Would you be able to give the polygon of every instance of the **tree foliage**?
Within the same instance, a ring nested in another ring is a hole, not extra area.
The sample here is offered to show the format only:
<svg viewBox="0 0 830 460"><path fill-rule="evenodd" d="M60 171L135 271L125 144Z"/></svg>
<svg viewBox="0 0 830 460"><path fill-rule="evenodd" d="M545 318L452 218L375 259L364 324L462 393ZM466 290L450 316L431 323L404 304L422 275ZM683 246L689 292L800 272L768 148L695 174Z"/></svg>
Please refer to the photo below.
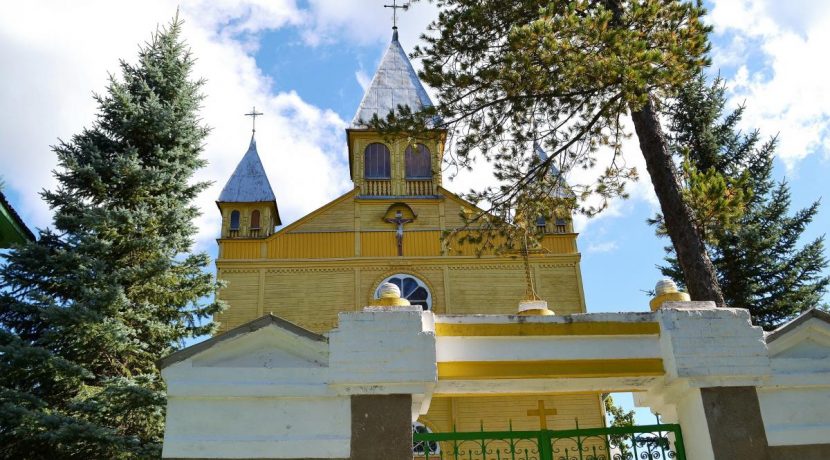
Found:
<svg viewBox="0 0 830 460"><path fill-rule="evenodd" d="M158 30L139 52L136 65L121 61L119 78L111 76L105 94L95 96L99 108L93 126L52 148L58 157L57 188L41 194L54 212L54 228L41 231L39 240L13 249L0 269L0 456L6 458L143 458L160 456L164 421L165 389L155 362L185 339L213 331L208 318L222 307L217 303L202 304L199 300L214 293L217 286L213 276L205 272L210 260L206 253L191 253L198 211L191 201L209 184L191 181L194 172L206 163L200 156L207 130L198 119L202 82L190 79L194 59L180 37L182 23L176 18L168 27Z"/></svg>
<svg viewBox="0 0 830 460"><path fill-rule="evenodd" d="M384 118L375 117L371 125L383 130L417 131L425 126L448 129L451 141L450 161L459 168L471 168L476 157L492 162L499 185L474 190L465 197L489 211L471 217L486 219L484 227L508 235L527 232L517 217L537 215L553 219L564 207L571 206L590 216L602 211L613 197L626 197L625 184L639 175L622 157L622 143L627 136L624 119L632 120L652 181L667 218L667 230L677 248L693 298L721 301L713 269L694 225L691 210L681 197L676 168L671 158L657 117L662 102L708 64L708 27L700 20L704 10L699 2L644 0L625 2L618 0L522 0L509 3L497 0L439 0L440 15L423 37L426 45L416 48L415 56L423 58L422 80L439 91L436 107L414 114L404 108ZM563 177L569 181L575 200L567 204L551 193ZM568 174L579 169L591 170L597 179L582 182L569 179ZM540 162L531 146L539 143L550 155ZM550 178L551 165L562 171L562 178Z"/></svg>
<svg viewBox="0 0 830 460"><path fill-rule="evenodd" d="M776 138L762 143L759 131L744 133L738 127L745 107L725 113L725 87L719 79L709 85L703 76L699 76L681 89L670 108L671 141L675 155L684 157L689 169L701 176L700 170L723 186L722 193L691 201L696 213L712 217L696 222L705 228L706 240L728 307L749 309L755 323L769 329L807 309L820 306L821 298L830 283L830 277L821 275L828 265L825 253L823 236L801 245L802 234L818 212L818 201L794 213L790 212L790 193L786 182L776 183L772 177L773 158L776 146ZM683 279L672 248L668 247L667 265L660 268L663 273L682 285ZM731 197L742 196L744 210L736 214L728 206L717 208ZM697 194L692 188L696 186L695 179L687 183L686 193ZM658 234L662 233L660 215L651 222L658 224Z"/></svg>

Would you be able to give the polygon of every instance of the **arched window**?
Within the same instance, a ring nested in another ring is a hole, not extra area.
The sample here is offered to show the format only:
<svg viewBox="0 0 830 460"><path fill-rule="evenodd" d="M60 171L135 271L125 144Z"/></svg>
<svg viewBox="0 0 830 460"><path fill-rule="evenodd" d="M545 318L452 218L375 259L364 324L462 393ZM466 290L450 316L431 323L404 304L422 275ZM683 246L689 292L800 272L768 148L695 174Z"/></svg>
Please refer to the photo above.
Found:
<svg viewBox="0 0 830 460"><path fill-rule="evenodd" d="M230 221L230 230L233 231L238 231L240 227L240 213L238 210L234 210L231 212Z"/></svg>
<svg viewBox="0 0 830 460"><path fill-rule="evenodd" d="M389 179L391 176L390 152L386 145L379 143L372 143L367 146L364 152L364 177L368 179Z"/></svg>
<svg viewBox="0 0 830 460"><path fill-rule="evenodd" d="M406 178L429 178L432 176L431 163L431 157L429 149L423 144L416 144L415 146L409 145L405 152L405 170Z"/></svg>
<svg viewBox="0 0 830 460"><path fill-rule="evenodd" d="M256 230L260 229L260 211L258 210L254 210L251 215L250 226L251 230Z"/></svg>
<svg viewBox="0 0 830 460"><path fill-rule="evenodd" d="M382 284L388 282L397 285L401 291L401 297L409 300L412 305L420 305L423 310L430 310L432 306L432 301L429 289L423 281L411 275L405 274L395 274L383 280L376 289L375 294L375 298L379 298L380 294L379 289Z"/></svg>
<svg viewBox="0 0 830 460"><path fill-rule="evenodd" d="M425 456L427 453L431 456L435 455L436 456L440 454L440 447L437 441L413 441L413 454L417 456ZM412 426L413 433L432 433L432 430L431 430L420 422L415 422Z"/></svg>

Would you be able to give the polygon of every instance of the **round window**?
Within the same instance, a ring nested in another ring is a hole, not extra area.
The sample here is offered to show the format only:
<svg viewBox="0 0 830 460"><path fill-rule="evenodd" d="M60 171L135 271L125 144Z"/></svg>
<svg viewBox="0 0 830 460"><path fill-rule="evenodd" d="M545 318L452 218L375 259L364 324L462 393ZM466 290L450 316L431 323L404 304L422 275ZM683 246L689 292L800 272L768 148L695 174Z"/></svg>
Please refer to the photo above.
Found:
<svg viewBox="0 0 830 460"><path fill-rule="evenodd" d="M420 305L425 310L430 310L432 306L432 302L431 295L428 288L424 282L414 276L406 274L395 274L383 280L380 284L387 282L397 285L400 289L402 298L409 300L412 305ZM375 291L374 298L380 298L379 285Z"/></svg>
<svg viewBox="0 0 830 460"><path fill-rule="evenodd" d="M425 454L432 456L441 454L440 447L437 441L427 440L428 441L420 440L413 440L413 454L417 456L425 456ZM427 427L419 422L415 422L412 427L413 433L422 434L430 434L433 432Z"/></svg>

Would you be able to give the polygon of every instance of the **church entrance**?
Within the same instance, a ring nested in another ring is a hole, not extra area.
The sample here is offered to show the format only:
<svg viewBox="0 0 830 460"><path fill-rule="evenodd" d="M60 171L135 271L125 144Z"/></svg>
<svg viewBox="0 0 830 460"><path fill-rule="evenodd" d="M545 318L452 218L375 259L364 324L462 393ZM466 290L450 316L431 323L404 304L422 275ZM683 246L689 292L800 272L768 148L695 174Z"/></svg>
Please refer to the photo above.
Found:
<svg viewBox="0 0 830 460"><path fill-rule="evenodd" d="M432 433L416 429L413 438L413 453L415 459L434 460L613 460L642 459L653 460L686 459L682 435L679 424L660 423L659 417L656 424L624 427L596 428L580 428L577 420L574 429L562 430L514 431L491 431Z"/></svg>

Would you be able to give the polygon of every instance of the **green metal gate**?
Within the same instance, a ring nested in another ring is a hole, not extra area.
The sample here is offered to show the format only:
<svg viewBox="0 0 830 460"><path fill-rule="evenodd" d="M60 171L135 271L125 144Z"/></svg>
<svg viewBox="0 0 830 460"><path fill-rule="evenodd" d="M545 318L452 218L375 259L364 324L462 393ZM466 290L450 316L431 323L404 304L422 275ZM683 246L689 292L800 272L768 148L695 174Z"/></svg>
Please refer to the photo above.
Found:
<svg viewBox="0 0 830 460"><path fill-rule="evenodd" d="M659 424L624 427L578 429L565 430L517 431L493 431L434 433L413 433L414 458L429 460L633 460L637 459L648 460L686 459L680 426L676 424Z"/></svg>

